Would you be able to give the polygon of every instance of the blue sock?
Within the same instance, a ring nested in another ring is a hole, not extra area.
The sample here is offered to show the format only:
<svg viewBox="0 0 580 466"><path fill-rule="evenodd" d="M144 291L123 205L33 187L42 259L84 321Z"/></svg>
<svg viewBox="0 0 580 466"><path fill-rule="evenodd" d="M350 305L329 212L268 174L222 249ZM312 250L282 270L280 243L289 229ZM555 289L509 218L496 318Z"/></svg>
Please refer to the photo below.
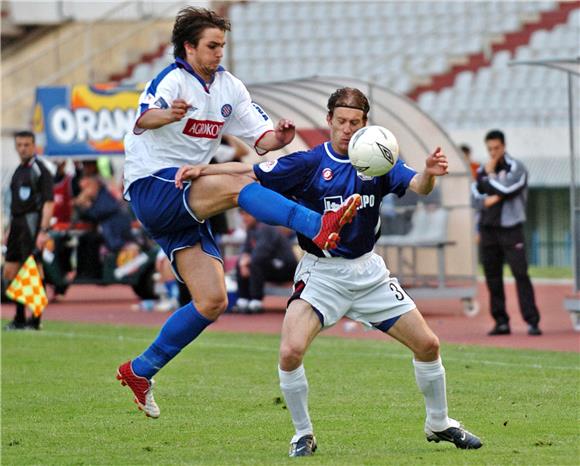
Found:
<svg viewBox="0 0 580 466"><path fill-rule="evenodd" d="M181 351L186 346L198 336L207 326L213 322L202 315L196 310L192 303L189 303L174 312L164 325L156 339L146 351L132 361L132 369L135 374L142 377L150 378L155 374Z"/></svg>
<svg viewBox="0 0 580 466"><path fill-rule="evenodd" d="M285 226L306 236L312 239L317 235L320 229L322 215L296 203L273 191L263 187L257 183L251 183L243 188L240 192L238 200L239 206L258 220L268 224Z"/></svg>

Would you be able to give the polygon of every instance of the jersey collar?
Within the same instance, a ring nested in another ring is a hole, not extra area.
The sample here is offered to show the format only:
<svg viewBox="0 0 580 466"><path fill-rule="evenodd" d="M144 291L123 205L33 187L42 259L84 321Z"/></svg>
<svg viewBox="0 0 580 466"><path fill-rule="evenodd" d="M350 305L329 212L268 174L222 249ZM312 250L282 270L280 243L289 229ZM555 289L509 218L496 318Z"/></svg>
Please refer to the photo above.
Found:
<svg viewBox="0 0 580 466"><path fill-rule="evenodd" d="M330 140L324 143L325 153L333 160L340 163L349 163L349 159L347 155L343 155L339 154L333 150Z"/></svg>
<svg viewBox="0 0 580 466"><path fill-rule="evenodd" d="M197 74L188 62L178 56L175 61L176 65L180 68L182 68L197 79L203 87L206 92L209 93L209 89L215 78L215 72L212 76L210 81L206 82L201 76ZM220 65L216 71L216 73L225 71L225 69Z"/></svg>

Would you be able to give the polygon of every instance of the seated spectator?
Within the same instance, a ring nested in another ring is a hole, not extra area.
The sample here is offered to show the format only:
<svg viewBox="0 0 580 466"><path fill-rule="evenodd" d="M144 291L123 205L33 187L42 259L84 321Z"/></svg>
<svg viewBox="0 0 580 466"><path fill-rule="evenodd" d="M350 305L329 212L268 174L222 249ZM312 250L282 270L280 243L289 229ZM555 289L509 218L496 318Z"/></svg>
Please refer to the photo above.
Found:
<svg viewBox="0 0 580 466"><path fill-rule="evenodd" d="M91 222L99 226L105 242L107 249L112 252L117 253L126 243L134 241L131 230L131 216L118 199L114 196L100 179L95 176L86 176L81 179L80 183L81 193L72 201L79 211L80 219Z"/></svg>
<svg viewBox="0 0 580 466"><path fill-rule="evenodd" d="M247 232L245 243L236 267L239 298L236 303L236 311L243 313L258 313L262 311L262 302L264 295L264 287L266 282L284 283L292 280L297 262L290 239L279 228L259 223L256 219L246 212L241 211L241 216Z"/></svg>

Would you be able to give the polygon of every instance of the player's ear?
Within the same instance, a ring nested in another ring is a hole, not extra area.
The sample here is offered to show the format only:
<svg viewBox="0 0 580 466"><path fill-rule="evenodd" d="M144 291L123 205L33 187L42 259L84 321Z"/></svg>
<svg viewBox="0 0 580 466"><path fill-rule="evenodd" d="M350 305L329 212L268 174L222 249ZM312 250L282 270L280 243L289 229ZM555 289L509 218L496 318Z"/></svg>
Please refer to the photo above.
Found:
<svg viewBox="0 0 580 466"><path fill-rule="evenodd" d="M329 113L327 113L326 119L329 126L331 126L332 114L330 111Z"/></svg>

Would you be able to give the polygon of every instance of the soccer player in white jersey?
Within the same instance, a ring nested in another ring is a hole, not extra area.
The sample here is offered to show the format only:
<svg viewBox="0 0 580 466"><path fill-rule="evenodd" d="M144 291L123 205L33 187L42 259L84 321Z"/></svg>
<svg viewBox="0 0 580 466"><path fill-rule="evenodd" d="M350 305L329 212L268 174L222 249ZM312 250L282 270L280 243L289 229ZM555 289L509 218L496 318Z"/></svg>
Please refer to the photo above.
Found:
<svg viewBox="0 0 580 466"><path fill-rule="evenodd" d="M175 311L164 325L155 341L138 357L121 365L117 372L117 378L131 389L139 408L149 417L159 417L160 411L153 397L153 376L225 311L227 303L223 266L218 248L206 219L227 209L238 205L262 222L286 226L310 238L322 249L336 248L339 230L354 217L361 198L357 194L348 199L335 211L321 214L289 200L276 192L264 188L251 177L230 174L191 181L184 186L176 182L175 177L180 165L208 163L213 156L224 133L240 137L263 153L285 147L293 138L296 130L290 120L281 120L274 128L267 114L258 106L252 103L248 92L243 84L220 66L229 22L209 10L186 7L178 13L172 34L175 62L148 83L140 98L138 116L132 133L125 137L125 197L145 229L170 259L177 277L185 283L194 301Z"/></svg>
<svg viewBox="0 0 580 466"><path fill-rule="evenodd" d="M419 174L400 160L385 176L372 178L356 172L347 155L349 141L353 134L366 124L370 103L359 89L343 88L330 95L327 118L331 140L305 152L298 152L278 159L276 163L255 165L225 164L221 166L185 167L177 178L181 180L230 171L255 176L263 185L295 199L310 208L321 212L355 193L362 194L363 202L355 219L341 231L341 245L330 251L323 251L303 235L299 235L299 243L306 252L296 271L294 289L283 323L279 364L280 385L295 428L295 434L291 440L290 456L310 456L316 449L316 441L308 410L308 385L302 361L308 347L319 331L334 325L344 316L387 333L413 351L413 362L417 384L424 397L426 408L425 433L428 441L448 441L463 449L476 449L482 446L480 439L466 430L455 420L448 417L444 369L439 352L439 340L428 326L412 300L386 267L383 259L373 251L380 224L379 219L380 202L385 195L392 193L402 196L408 188L421 195L428 195L434 187L436 177L447 174L448 164L446 155L438 148L426 158L424 170Z"/></svg>

